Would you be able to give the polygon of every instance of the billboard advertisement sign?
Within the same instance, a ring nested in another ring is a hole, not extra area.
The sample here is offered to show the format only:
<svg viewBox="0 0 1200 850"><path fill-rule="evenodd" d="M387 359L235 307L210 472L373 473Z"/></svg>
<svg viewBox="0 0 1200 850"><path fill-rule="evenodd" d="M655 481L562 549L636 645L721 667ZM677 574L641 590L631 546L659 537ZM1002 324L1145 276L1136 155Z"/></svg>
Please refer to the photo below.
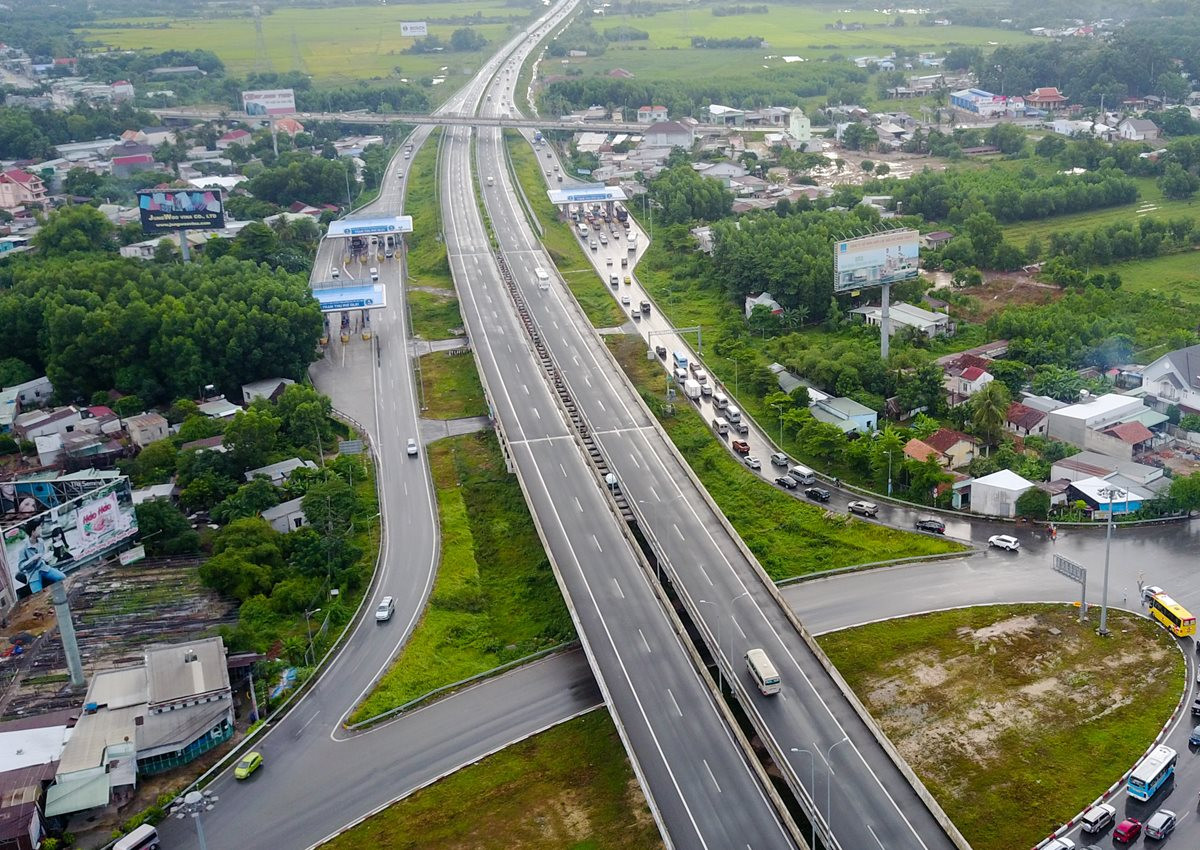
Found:
<svg viewBox="0 0 1200 850"><path fill-rule="evenodd" d="M401 33L402 37L426 37L428 34L426 22L401 22Z"/></svg>
<svg viewBox="0 0 1200 850"><path fill-rule="evenodd" d="M247 115L265 116L288 115L296 112L294 89L275 89L271 90L243 91L242 96L243 109Z"/></svg>
<svg viewBox="0 0 1200 850"><path fill-rule="evenodd" d="M912 229L900 229L839 242L835 245L835 293L900 282L916 278L918 274L919 233Z"/></svg>
<svg viewBox="0 0 1200 850"><path fill-rule="evenodd" d="M75 498L57 505L4 530L2 540L4 561L9 571L9 580L18 598L36 593L65 577L65 573L107 552L117 544L136 535L138 527L128 478L121 478Z"/></svg>
<svg viewBox="0 0 1200 850"><path fill-rule="evenodd" d="M221 191L213 189L168 189L138 192L138 201L143 231L148 233L165 232L183 229L219 229L225 226Z"/></svg>

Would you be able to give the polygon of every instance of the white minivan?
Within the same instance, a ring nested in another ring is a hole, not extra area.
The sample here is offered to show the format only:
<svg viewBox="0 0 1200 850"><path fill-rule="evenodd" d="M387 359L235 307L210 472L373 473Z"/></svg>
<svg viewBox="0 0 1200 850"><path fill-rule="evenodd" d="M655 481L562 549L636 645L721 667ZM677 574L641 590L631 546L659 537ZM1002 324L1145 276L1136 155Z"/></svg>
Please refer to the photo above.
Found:
<svg viewBox="0 0 1200 850"><path fill-rule="evenodd" d="M723 393L718 392L713 394L713 404L716 409L722 410L727 408L729 404L729 398Z"/></svg>
<svg viewBox="0 0 1200 850"><path fill-rule="evenodd" d="M550 277L548 273L545 269L539 267L535 269L535 274L537 278L539 289L544 290L549 290Z"/></svg>
<svg viewBox="0 0 1200 850"><path fill-rule="evenodd" d="M816 476L813 470L805 466L797 464L793 466L789 469L789 473L799 484L806 485L811 485L816 483Z"/></svg>
<svg viewBox="0 0 1200 850"><path fill-rule="evenodd" d="M112 850L159 850L160 846L159 837L155 827L148 824L142 824L115 842L112 846Z"/></svg>
<svg viewBox="0 0 1200 850"><path fill-rule="evenodd" d="M724 417L731 423L738 423L741 419L740 409L734 405L730 404L724 409Z"/></svg>

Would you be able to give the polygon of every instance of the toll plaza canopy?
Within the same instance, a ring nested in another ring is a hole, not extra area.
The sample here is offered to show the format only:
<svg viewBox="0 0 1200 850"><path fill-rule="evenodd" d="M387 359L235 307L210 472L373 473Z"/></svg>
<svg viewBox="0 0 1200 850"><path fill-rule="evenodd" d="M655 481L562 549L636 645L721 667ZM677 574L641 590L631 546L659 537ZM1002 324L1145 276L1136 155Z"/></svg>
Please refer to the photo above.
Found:
<svg viewBox="0 0 1200 850"><path fill-rule="evenodd" d="M337 312L349 310L364 309L371 310L386 307L385 290L381 284L368 284L344 287L322 287L311 290L317 300L323 313Z"/></svg>
<svg viewBox="0 0 1200 850"><path fill-rule="evenodd" d="M627 201L626 193L619 187L611 187L601 184L592 184L584 186L574 187L566 189L552 189L548 191L548 197L554 204L560 206L573 203L595 203L621 201Z"/></svg>
<svg viewBox="0 0 1200 850"><path fill-rule="evenodd" d="M356 236L364 236L408 233L413 231L412 216L403 215L391 217L348 219L343 219L331 222L326 235L331 238L348 238Z"/></svg>

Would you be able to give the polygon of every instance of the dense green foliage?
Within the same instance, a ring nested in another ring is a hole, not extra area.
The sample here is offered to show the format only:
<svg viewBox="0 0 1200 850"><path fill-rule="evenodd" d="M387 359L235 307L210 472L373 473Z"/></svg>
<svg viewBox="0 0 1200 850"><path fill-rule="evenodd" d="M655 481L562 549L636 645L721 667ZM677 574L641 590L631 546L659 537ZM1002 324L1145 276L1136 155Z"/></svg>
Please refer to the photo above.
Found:
<svg viewBox="0 0 1200 850"><path fill-rule="evenodd" d="M733 197L719 181L705 178L685 162L664 170L648 184L649 197L661 212L655 213L663 224L684 224L695 220L714 221L729 215L732 209Z"/></svg>
<svg viewBox="0 0 1200 850"><path fill-rule="evenodd" d="M1002 222L1044 218L1062 214L1130 203L1139 196L1136 184L1116 168L1076 175L1024 173L1002 169L985 170L953 170L939 173L925 171L907 180L892 182L891 187L895 200L907 214L919 214L930 220L959 223L982 208Z"/></svg>
<svg viewBox="0 0 1200 850"><path fill-rule="evenodd" d="M824 62L820 63L792 64L750 75L723 75L688 81L675 80L623 79L604 76L581 77L555 81L548 85L541 96L541 107L544 114L562 114L598 103L610 108L634 109L652 103L666 106L672 116L687 115L698 116L703 108L712 103L749 108L765 105L794 106L803 98L828 95L831 102L854 102L864 94L868 73L850 63Z"/></svg>
<svg viewBox="0 0 1200 850"><path fill-rule="evenodd" d="M1046 240L1044 257L1065 257L1078 267L1083 268L1092 265L1105 265L1122 260L1152 257L1164 253L1188 249L1198 238L1195 219L1182 218L1166 220L1144 217L1123 220L1089 230L1076 229L1052 232Z"/></svg>
<svg viewBox="0 0 1200 850"><path fill-rule="evenodd" d="M281 155L275 165L258 173L245 186L256 198L283 206L299 201L311 204L324 203L335 203L345 200L351 165L340 160L332 160L306 153L294 152Z"/></svg>
<svg viewBox="0 0 1200 850"><path fill-rule="evenodd" d="M62 227L62 239L43 238L46 256L35 261L9 262L0 266L0 321L6 330L9 349L35 370L49 375L62 399L87 398L97 391L113 389L134 394L151 404L194 395L199 387L211 383L233 394L244 383L271 374L299 378L314 358L322 320L304 278L230 259L186 265L151 265L106 253L62 254L77 248L94 249L102 236L87 237L78 245L69 238L80 231Z"/></svg>
<svg viewBox="0 0 1200 850"><path fill-rule="evenodd" d="M0 107L0 159L44 159L55 157L53 146L74 141L88 141L98 137L117 136L126 129L157 125L159 121L152 113L133 109L129 104L121 104L115 108L95 108L79 106L67 111L29 109L18 107Z"/></svg>

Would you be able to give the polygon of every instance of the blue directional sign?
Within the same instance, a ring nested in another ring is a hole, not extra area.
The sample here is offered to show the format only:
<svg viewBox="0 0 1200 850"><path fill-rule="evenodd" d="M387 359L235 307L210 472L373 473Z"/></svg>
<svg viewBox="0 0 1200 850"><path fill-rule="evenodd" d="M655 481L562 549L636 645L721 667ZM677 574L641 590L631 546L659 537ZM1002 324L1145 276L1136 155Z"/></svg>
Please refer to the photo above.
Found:
<svg viewBox="0 0 1200 850"><path fill-rule="evenodd" d="M341 219L330 223L327 234L330 237L347 237L369 235L378 235L404 233L413 232L412 216L395 216L382 218Z"/></svg>
<svg viewBox="0 0 1200 850"><path fill-rule="evenodd" d="M383 286L378 284L358 285L360 286L317 288L312 291L323 312L334 312L355 309L378 309L386 306L385 291Z"/></svg>
<svg viewBox="0 0 1200 850"><path fill-rule="evenodd" d="M591 184L591 185L566 189L555 189L547 191L548 196L553 203L559 206L570 203L579 203L617 201L627 201L626 193L619 187L611 187L600 184Z"/></svg>

